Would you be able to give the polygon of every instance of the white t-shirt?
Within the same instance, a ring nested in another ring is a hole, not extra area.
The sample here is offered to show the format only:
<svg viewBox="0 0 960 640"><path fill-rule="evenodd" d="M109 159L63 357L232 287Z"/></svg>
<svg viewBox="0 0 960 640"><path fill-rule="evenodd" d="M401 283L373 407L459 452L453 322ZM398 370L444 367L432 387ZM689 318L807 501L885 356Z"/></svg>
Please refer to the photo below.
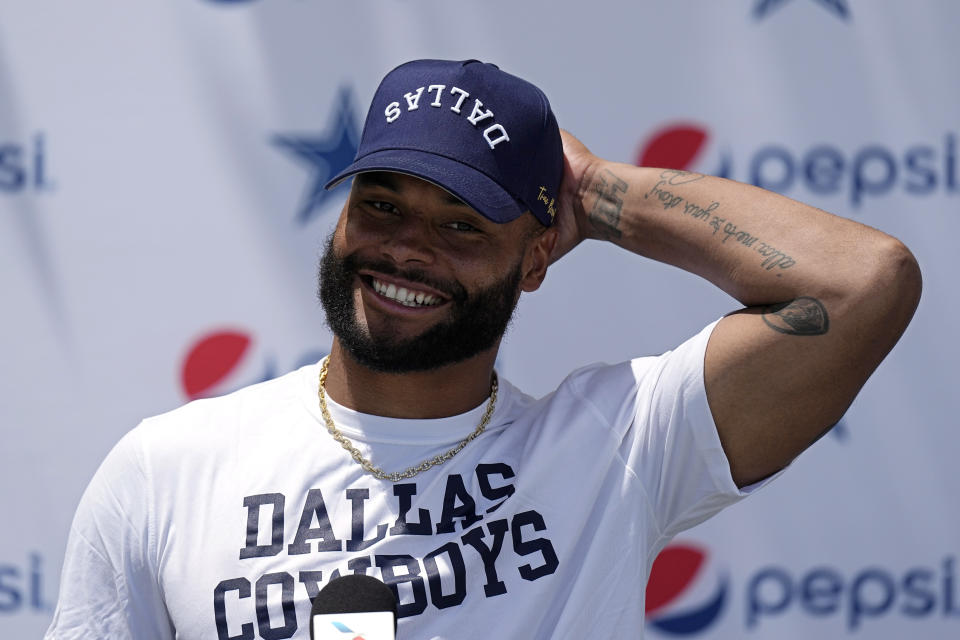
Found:
<svg viewBox="0 0 960 640"><path fill-rule="evenodd" d="M251 639L308 638L311 599L332 577L362 571L393 585L400 601L399 640L525 637L531 639L636 638L642 635L646 579L654 557L676 533L697 524L748 493L735 487L706 401L702 361L712 325L670 353L612 365L595 365L573 372L553 394L535 401L501 379L497 406L486 432L446 463L398 484L378 480L363 471L327 432L318 407L316 364L220 398L197 401L142 423L119 442L97 472L82 499L70 533L58 605L47 639ZM486 406L457 416L433 420L393 419L360 414L327 400L335 423L365 456L386 471L401 470L451 448L475 429Z"/></svg>

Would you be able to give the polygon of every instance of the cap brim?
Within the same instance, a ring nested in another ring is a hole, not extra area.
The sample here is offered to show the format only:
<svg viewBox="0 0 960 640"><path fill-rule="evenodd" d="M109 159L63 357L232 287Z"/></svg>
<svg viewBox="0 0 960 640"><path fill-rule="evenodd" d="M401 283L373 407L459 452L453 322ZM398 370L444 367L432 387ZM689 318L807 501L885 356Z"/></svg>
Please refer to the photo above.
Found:
<svg viewBox="0 0 960 640"><path fill-rule="evenodd" d="M527 210L496 182L484 174L458 161L428 152L408 149L388 149L373 152L355 161L326 184L324 189L331 189L347 178L360 173L374 171L386 171L403 173L426 180L448 191L485 217L497 223L506 223L519 217Z"/></svg>

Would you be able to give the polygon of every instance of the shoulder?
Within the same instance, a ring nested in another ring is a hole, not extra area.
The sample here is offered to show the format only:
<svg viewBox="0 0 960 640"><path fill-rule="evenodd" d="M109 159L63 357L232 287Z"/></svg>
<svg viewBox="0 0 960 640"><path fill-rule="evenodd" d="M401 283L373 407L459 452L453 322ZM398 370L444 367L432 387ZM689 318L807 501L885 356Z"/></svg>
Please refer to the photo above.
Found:
<svg viewBox="0 0 960 640"><path fill-rule="evenodd" d="M616 363L595 363L573 370L554 391L538 400L519 394L524 399L516 405L525 418L561 424L583 423L603 425L618 431L631 424L640 416L649 415L655 406L683 402L685 398L698 397L705 393L703 383L703 365L706 346L716 322L713 322L675 348L658 355L642 356Z"/></svg>
<svg viewBox="0 0 960 640"><path fill-rule="evenodd" d="M504 378L500 382L500 396L503 407L497 411L498 427L514 424L523 424L525 433L531 437L550 433L554 439L560 432L571 430L581 431L589 426L607 428L619 422L630 419L634 406L633 399L636 395L637 383L632 360L614 364L594 363L580 368L570 373L555 390L540 398L534 398L519 390Z"/></svg>
<svg viewBox="0 0 960 640"><path fill-rule="evenodd" d="M661 354L637 357L614 364L596 363L575 370L561 383L556 392L558 398L571 397L601 407L621 404L626 397L653 393L657 390L692 384L702 386L704 357L708 340L717 322L713 322L678 346Z"/></svg>
<svg viewBox="0 0 960 640"><path fill-rule="evenodd" d="M240 449L264 447L264 453L277 443L286 442L290 430L305 429L310 417L306 404L310 388L309 382L317 369L317 365L309 365L274 379L245 387L224 396L196 400L168 412L145 419L129 434L130 446L137 449L147 472L171 465L184 468L184 463L223 458L224 454L235 456Z"/></svg>
<svg viewBox="0 0 960 640"><path fill-rule="evenodd" d="M309 382L318 367L315 363L270 380L247 386L226 395L195 400L170 411L147 419L138 427L147 434L168 436L185 432L191 436L209 436L224 435L225 431L234 433L252 425L260 424L270 416L292 412L303 408L304 396L309 390Z"/></svg>

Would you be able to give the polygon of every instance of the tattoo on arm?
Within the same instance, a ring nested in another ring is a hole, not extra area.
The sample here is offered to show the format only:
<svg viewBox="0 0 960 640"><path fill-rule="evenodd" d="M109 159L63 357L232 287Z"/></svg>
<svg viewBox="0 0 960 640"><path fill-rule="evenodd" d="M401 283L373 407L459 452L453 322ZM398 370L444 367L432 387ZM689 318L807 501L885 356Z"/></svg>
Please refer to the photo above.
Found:
<svg viewBox="0 0 960 640"><path fill-rule="evenodd" d="M741 245L758 253L761 257L760 266L769 272L777 268L776 276L780 276L782 271L790 268L796 264L796 259L775 246L764 241L749 231L740 227L726 217L726 213L719 211L722 205L715 200L705 207L668 187L688 184L701 179L705 175L675 170L667 170L660 174L660 180L644 195L644 199L652 199L658 202L665 211L676 209L679 214L697 221L722 244L730 243Z"/></svg>
<svg viewBox="0 0 960 640"><path fill-rule="evenodd" d="M803 296L791 301L768 306L763 309L762 316L765 323L774 330L788 335L809 336L825 335L829 329L829 318L826 310L820 301L814 298Z"/></svg>
<svg viewBox="0 0 960 640"><path fill-rule="evenodd" d="M619 226L623 202L617 193L625 193L628 188L628 183L606 169L604 174L599 175L599 181L595 184L594 189L598 194L594 206L590 212L589 218L594 227L607 239L621 237Z"/></svg>
<svg viewBox="0 0 960 640"><path fill-rule="evenodd" d="M704 174L695 173L683 170L676 170L670 169L662 172L660 177L670 185L675 186L697 181L703 178Z"/></svg>

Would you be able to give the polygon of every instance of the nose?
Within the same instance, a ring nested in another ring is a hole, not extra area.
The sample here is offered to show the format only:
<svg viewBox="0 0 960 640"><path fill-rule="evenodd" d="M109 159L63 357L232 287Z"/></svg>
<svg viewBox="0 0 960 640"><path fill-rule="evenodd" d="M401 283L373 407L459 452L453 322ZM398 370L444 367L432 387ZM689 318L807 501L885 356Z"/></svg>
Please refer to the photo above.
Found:
<svg viewBox="0 0 960 640"><path fill-rule="evenodd" d="M409 216L391 229L389 234L382 243L382 253L398 264L408 264L413 263L424 264L431 264L435 257L432 234L426 221L420 219L416 216Z"/></svg>

